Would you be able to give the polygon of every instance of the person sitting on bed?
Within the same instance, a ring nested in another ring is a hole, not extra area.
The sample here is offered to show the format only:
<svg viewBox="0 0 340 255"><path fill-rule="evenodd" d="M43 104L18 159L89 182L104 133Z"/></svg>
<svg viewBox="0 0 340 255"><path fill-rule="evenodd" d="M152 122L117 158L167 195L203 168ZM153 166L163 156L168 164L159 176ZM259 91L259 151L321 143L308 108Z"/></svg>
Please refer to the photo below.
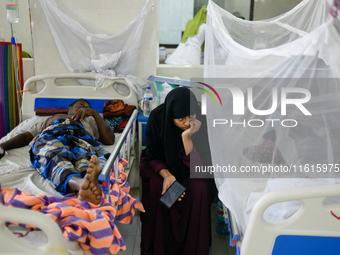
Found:
<svg viewBox="0 0 340 255"><path fill-rule="evenodd" d="M146 150L142 152L140 167L140 175L142 179L142 202L146 212L141 214L142 229L141 236L141 254L154 254L160 255L167 254L186 255L191 254L196 255L200 254L205 255L209 254L209 247L211 243L211 206L216 189L213 179L197 178L192 178L195 166L211 166L211 159L205 120L204 116L200 115L200 110L195 96L189 89L183 87L172 90L167 96L165 102L153 110L149 117L146 130ZM170 209L166 207L160 202L160 198L172 184L176 180L186 187L186 190Z"/></svg>
<svg viewBox="0 0 340 255"><path fill-rule="evenodd" d="M88 201L98 205L101 198L101 191L98 181L99 169L105 165L109 153L96 140L106 145L113 145L115 138L114 133L96 110L90 108L89 102L84 99L79 99L71 104L68 108L67 114L58 114L43 118L26 132L18 135L0 144L0 159L5 155L5 151L25 146L29 144L31 146L30 153L31 162L41 175L51 181L57 191L64 195L70 193L78 193L79 199Z"/></svg>

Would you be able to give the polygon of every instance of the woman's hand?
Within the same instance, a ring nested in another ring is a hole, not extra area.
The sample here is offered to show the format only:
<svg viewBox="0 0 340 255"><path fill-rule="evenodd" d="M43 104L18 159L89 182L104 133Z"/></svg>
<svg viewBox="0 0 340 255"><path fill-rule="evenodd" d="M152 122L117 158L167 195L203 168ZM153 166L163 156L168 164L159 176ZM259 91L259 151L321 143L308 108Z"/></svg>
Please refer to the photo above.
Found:
<svg viewBox="0 0 340 255"><path fill-rule="evenodd" d="M194 119L190 121L190 128L182 132L182 139L185 152L186 155L190 154L193 148L193 145L191 140L191 136L199 130L201 126L201 122L199 120L195 119Z"/></svg>
<svg viewBox="0 0 340 255"><path fill-rule="evenodd" d="M183 139L188 138L199 130L201 126L201 122L197 119L194 119L190 121L190 128L184 131L183 130L182 137Z"/></svg>
<svg viewBox="0 0 340 255"><path fill-rule="evenodd" d="M176 179L173 175L168 175L168 176L164 178L163 182L163 186L161 195L163 195L173 183L174 181L175 183Z"/></svg>
<svg viewBox="0 0 340 255"><path fill-rule="evenodd" d="M72 116L72 120L73 119L77 121L82 121L85 117L92 116L94 115L94 111L96 110L89 108L79 108L77 112Z"/></svg>
<svg viewBox="0 0 340 255"><path fill-rule="evenodd" d="M160 171L160 175L164 178L163 182L163 186L161 195L163 195L176 180L175 176L173 176L167 169L163 169ZM185 191L178 199L178 201L181 201L185 194Z"/></svg>

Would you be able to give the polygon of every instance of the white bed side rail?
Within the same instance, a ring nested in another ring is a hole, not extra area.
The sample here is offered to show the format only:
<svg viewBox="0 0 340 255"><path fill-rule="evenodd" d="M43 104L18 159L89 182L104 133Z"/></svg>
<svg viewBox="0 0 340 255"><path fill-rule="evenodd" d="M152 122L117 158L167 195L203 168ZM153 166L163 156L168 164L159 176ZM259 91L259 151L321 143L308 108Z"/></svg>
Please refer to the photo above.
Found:
<svg viewBox="0 0 340 255"><path fill-rule="evenodd" d="M47 216L39 212L19 208L0 206L0 231L1 235L0 242L0 253L5 254L47 254L56 255L69 254L60 228L57 223ZM22 240L15 236L6 226L6 222L13 222L32 225L37 227L43 231L47 235L48 239L48 244L41 246L36 246L31 244L24 240Z"/></svg>
<svg viewBox="0 0 340 255"><path fill-rule="evenodd" d="M340 185L329 185L327 186L318 186L276 191L270 192L259 199L254 206L242 242L241 251L241 255L264 255L271 254L277 236L282 235L322 236L336 237L340 237L340 204L335 204L329 205L324 203L325 198L330 197L340 197ZM302 205L297 212L287 219L281 222L274 224L269 223L265 221L263 215L266 209L273 204L288 201L297 201L301 201Z"/></svg>
<svg viewBox="0 0 340 255"><path fill-rule="evenodd" d="M114 171L115 176L117 179L118 173L118 166L119 154L122 148L123 147L124 154L126 152L125 147L126 143L128 147L127 156L129 158L125 158L129 163L131 154L129 150L134 149L135 137L136 131L135 131L138 112L135 108L127 124L119 138L119 139L114 148L102 171L99 176L99 181L104 182L107 180L108 175L109 175L112 168L113 164L115 164ZM131 137L131 131L132 133L132 140Z"/></svg>

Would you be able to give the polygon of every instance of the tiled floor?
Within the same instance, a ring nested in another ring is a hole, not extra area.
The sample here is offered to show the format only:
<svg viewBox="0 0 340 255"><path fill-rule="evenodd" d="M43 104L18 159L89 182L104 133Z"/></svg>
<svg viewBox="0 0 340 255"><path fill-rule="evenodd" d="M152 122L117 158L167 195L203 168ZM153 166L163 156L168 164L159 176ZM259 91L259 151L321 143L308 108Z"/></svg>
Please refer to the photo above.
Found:
<svg viewBox="0 0 340 255"><path fill-rule="evenodd" d="M127 248L125 251L121 251L117 254L122 255L139 255L140 253L141 229L141 225L139 217L139 212L134 217L132 225L128 225L117 223L116 224L123 238ZM232 255L236 254L235 248L229 246L229 236L220 235L216 233L215 225L216 209L216 204L212 204L212 245L210 249L209 255ZM139 199L139 194L138 189L131 189L130 193L132 197Z"/></svg>

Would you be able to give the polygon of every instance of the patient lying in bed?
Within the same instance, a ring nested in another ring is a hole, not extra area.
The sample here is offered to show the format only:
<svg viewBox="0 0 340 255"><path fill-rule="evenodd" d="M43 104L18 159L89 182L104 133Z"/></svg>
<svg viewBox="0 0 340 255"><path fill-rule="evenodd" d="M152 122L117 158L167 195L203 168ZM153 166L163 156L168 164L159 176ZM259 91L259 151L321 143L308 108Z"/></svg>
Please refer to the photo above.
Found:
<svg viewBox="0 0 340 255"><path fill-rule="evenodd" d="M77 193L80 200L87 201L95 204L99 204L101 196L101 189L98 183L98 177L101 167L103 167L109 154L96 140L108 145L113 144L115 136L113 132L96 110L90 108L90 104L85 99L81 99L72 103L68 108L67 114L59 114L44 118L25 133L20 134L7 141L0 144L0 159L4 156L6 150L22 147L30 144L31 148L30 153L31 162L41 175L51 181L54 185L55 189L62 194L73 193Z"/></svg>

